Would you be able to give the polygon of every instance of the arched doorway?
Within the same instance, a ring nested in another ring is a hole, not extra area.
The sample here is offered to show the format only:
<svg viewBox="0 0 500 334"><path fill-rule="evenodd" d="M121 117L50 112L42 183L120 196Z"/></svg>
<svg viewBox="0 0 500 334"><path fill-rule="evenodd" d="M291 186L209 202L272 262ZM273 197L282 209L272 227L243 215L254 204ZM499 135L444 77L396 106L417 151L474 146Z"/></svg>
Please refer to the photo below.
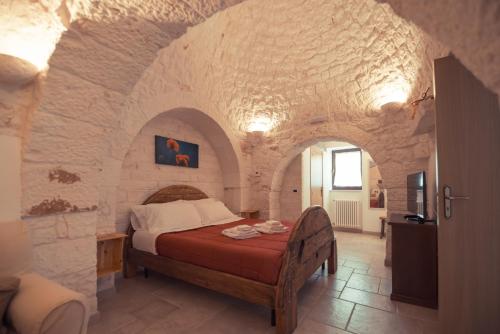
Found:
<svg viewBox="0 0 500 334"><path fill-rule="evenodd" d="M159 114L147 122L141 129L132 142L128 151L124 158L121 169L121 176L117 192L116 209L116 224L118 230L125 230L128 225L128 220L130 207L141 203L150 194L167 185L184 184L195 186L211 196L224 201L229 208L236 212L240 211L240 175L238 159L229 140L224 131L217 122L201 111L189 108L177 108ZM156 135L180 140L199 145L199 164L197 168L186 168L175 166L156 164L154 158L154 139Z"/></svg>
<svg viewBox="0 0 500 334"><path fill-rule="evenodd" d="M381 170L369 152L348 142L331 140L317 140L290 159L288 164L279 168L276 172L273 181L272 194L270 198L271 217L292 220L296 220L303 210L311 205L322 205L328 213L335 227L342 230L360 231L375 233L380 231L380 217L387 215L387 192Z"/></svg>

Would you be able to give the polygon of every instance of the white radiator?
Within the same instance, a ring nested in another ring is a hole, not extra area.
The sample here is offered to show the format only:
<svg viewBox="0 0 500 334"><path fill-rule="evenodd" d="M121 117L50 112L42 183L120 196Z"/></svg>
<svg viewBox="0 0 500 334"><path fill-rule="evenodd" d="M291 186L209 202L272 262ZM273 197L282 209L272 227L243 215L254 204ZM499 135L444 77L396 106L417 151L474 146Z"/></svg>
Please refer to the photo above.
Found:
<svg viewBox="0 0 500 334"><path fill-rule="evenodd" d="M360 208L361 210L361 205L360 201L350 200L333 200L333 206L334 216L333 223L334 227L338 227L358 230L362 229L361 222L361 215Z"/></svg>
<svg viewBox="0 0 500 334"><path fill-rule="evenodd" d="M424 209L423 202L417 202L417 213L419 214L423 214L424 212L423 213Z"/></svg>

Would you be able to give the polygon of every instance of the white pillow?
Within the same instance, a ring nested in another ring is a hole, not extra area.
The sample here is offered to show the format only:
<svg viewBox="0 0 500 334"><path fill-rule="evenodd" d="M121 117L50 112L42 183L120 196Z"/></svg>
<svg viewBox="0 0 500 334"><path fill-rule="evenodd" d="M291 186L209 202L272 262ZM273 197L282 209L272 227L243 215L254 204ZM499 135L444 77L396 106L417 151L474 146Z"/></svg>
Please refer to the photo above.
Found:
<svg viewBox="0 0 500 334"><path fill-rule="evenodd" d="M213 203L217 201L215 198L206 198L204 199L194 200L190 200L189 203L191 203L197 207L199 204L208 203Z"/></svg>
<svg viewBox="0 0 500 334"><path fill-rule="evenodd" d="M165 203L152 203L154 204L140 205L136 205L131 208L132 212L131 213L130 220L131 224L135 231L146 231L148 230L147 221L147 211L146 207L149 206L155 206L162 205Z"/></svg>
<svg viewBox="0 0 500 334"><path fill-rule="evenodd" d="M218 201L207 201L203 202L200 202L195 205L202 219L202 223L204 226L211 225L219 221L230 218L235 218L235 216L222 202Z"/></svg>
<svg viewBox="0 0 500 334"><path fill-rule="evenodd" d="M167 203L150 205L146 205L141 208L134 207L133 210L140 223L142 229L151 233L163 233L183 231L202 227L200 215L194 206L194 205L186 201L177 201Z"/></svg>

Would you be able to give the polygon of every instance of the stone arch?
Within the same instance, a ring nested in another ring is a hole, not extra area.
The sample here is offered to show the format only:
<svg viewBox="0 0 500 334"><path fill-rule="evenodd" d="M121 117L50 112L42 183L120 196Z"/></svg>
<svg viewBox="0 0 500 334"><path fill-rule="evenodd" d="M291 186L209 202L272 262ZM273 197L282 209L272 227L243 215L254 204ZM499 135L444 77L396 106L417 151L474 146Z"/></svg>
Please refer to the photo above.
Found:
<svg viewBox="0 0 500 334"><path fill-rule="evenodd" d="M320 142L331 141L340 141L349 143L356 146L369 153L375 162L376 161L383 180L387 180L389 184L394 183L388 180L389 173L388 173L386 164L378 164L382 157L379 157L378 152L371 152L367 144L359 140L359 138L350 137L328 136L322 136L318 137L313 137L298 144L285 153L284 157L281 159L273 173L269 197L269 214L271 219L279 219L280 213L280 200L281 188L286 170L293 159L305 149ZM393 196L391 196L390 190L388 193L388 207L392 207Z"/></svg>
<svg viewBox="0 0 500 334"><path fill-rule="evenodd" d="M167 184L184 183L192 184L210 195L219 197L222 192L224 202L235 212L240 211L240 164L235 151L226 133L218 123L204 112L191 108L175 108L160 113L145 123L141 129L150 129L157 121L168 127L169 123L179 122L176 126L181 126L192 136L198 138L200 146L200 162L207 162L211 164L209 168L201 163L198 170L188 169L172 169L157 171L157 166L145 164L146 169L156 166L150 171L155 173L157 182L151 184L139 185L140 191L134 190L134 182L122 177L118 187L118 194L130 190L141 198L136 201L131 200L129 193L126 200L121 196L117 198L116 211L116 225L112 228L124 231L128 225L129 209L131 205L140 204L150 193L158 190L158 186L162 187ZM123 160L120 173L126 168L128 153ZM206 173L207 181L198 177L202 171ZM137 148L134 137L130 146ZM167 173L175 172L175 177L168 177ZM190 175L198 178L190 180ZM170 128L170 134L176 133ZM152 157L148 156L148 160L152 161ZM148 179L147 174L143 179Z"/></svg>

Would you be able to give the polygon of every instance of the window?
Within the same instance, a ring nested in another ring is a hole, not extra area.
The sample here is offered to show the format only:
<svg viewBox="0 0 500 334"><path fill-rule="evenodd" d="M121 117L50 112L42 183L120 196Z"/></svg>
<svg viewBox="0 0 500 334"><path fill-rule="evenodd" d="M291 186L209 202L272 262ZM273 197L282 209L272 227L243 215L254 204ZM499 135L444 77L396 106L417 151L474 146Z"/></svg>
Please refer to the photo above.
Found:
<svg viewBox="0 0 500 334"><path fill-rule="evenodd" d="M362 177L361 154L361 150L357 147L352 149L332 150L332 168L333 180L332 185L334 190L362 190Z"/></svg>

